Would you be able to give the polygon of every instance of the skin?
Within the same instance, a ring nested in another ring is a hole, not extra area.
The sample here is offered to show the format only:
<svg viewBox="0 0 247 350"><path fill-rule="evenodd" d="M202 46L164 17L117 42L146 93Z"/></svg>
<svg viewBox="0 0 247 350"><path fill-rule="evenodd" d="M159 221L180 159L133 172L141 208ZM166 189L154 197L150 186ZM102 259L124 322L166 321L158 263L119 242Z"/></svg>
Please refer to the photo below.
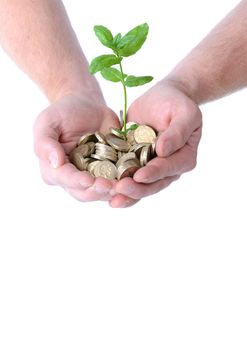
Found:
<svg viewBox="0 0 247 350"><path fill-rule="evenodd" d="M219 23L171 72L171 73L143 95L138 98L130 107L128 114L128 119L152 126L162 133L158 140L156 149L158 156L135 174L133 179L125 179L116 184L116 190L125 195L138 199L154 193L163 189L184 172L191 170L195 167L197 150L201 135L202 119L199 105L222 97L246 86L247 82L247 37L246 33L247 21L247 1L244 0Z"/></svg>
<svg viewBox="0 0 247 350"><path fill-rule="evenodd" d="M247 81L247 38L246 34L247 20L247 0L243 1L220 23L176 66L170 74L134 102L128 112L128 120L153 126L159 133L156 150L158 157L136 173L133 179L127 178L120 181L109 181L101 178L95 179L86 173L77 171L74 166L68 163L68 153L74 146L79 137L86 131L106 131L109 127L118 125L117 116L107 107L97 81L88 72L88 63L79 45L61 1L57 0L0 0L0 41L2 46L18 65L42 90L50 102L50 106L38 116L34 126L34 138L35 150L40 162L41 175L47 183L61 186L79 201L107 200L112 207L126 207L135 204L139 199L153 194L165 188L185 172L195 168L197 151L201 135L202 119L198 105L221 97L245 86Z"/></svg>

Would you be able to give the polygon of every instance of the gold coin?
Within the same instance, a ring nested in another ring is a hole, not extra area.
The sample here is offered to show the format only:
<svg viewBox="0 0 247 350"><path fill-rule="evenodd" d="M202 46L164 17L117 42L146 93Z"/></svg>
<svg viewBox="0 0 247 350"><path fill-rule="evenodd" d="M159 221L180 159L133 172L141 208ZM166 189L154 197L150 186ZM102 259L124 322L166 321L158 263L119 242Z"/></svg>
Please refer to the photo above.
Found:
<svg viewBox="0 0 247 350"><path fill-rule="evenodd" d="M90 154L90 146L89 146L86 144L82 144L80 145L74 149L71 153L73 154L74 153L79 153L84 157L88 157Z"/></svg>
<svg viewBox="0 0 247 350"><path fill-rule="evenodd" d="M101 161L105 160L105 157L101 155L97 154L91 154L91 158L98 160L102 160Z"/></svg>
<svg viewBox="0 0 247 350"><path fill-rule="evenodd" d="M140 163L141 167L145 166L147 164L151 157L151 145L149 146L144 146L141 151L140 158Z"/></svg>
<svg viewBox="0 0 247 350"><path fill-rule="evenodd" d="M115 165L111 162L106 160L107 161L103 161L97 164L94 170L94 173L96 177L101 177L112 180L116 178L117 174L117 170Z"/></svg>
<svg viewBox="0 0 247 350"><path fill-rule="evenodd" d="M140 125L134 132L134 136L136 143L152 143L154 142L156 138L156 134L154 130L150 127L146 125Z"/></svg>
<svg viewBox="0 0 247 350"><path fill-rule="evenodd" d="M98 163L100 163L100 161L98 160L94 161L94 160L88 165L87 169L93 177L94 175L95 177L94 170L95 168Z"/></svg>
<svg viewBox="0 0 247 350"><path fill-rule="evenodd" d="M103 144L106 144L105 136L100 132L99 131L95 133L95 137L97 138L97 141Z"/></svg>
<svg viewBox="0 0 247 350"><path fill-rule="evenodd" d="M152 143L151 146L151 156L153 159L156 155L156 153L155 146L156 148L156 143Z"/></svg>
<svg viewBox="0 0 247 350"><path fill-rule="evenodd" d="M74 164L77 169L82 171L86 170L87 166L86 167L85 159L82 155L82 154L76 152L72 152L69 157L70 160L72 164Z"/></svg>
<svg viewBox="0 0 247 350"><path fill-rule="evenodd" d="M137 159L136 156L137 155L133 152L128 152L130 153L126 153L123 155L122 156L117 162L116 165L117 168L122 165L122 164L128 160L133 159Z"/></svg>
<svg viewBox="0 0 247 350"><path fill-rule="evenodd" d="M118 151L117 156L118 154L118 159L119 159L125 154L127 153L125 152Z"/></svg>
<svg viewBox="0 0 247 350"><path fill-rule="evenodd" d="M130 145L134 145L136 143L135 141L134 134L134 130L129 130L127 134L127 140Z"/></svg>
<svg viewBox="0 0 247 350"><path fill-rule="evenodd" d="M124 134L121 133L120 130L119 130L115 128L110 128L110 133L122 139L124 139Z"/></svg>
<svg viewBox="0 0 247 350"><path fill-rule="evenodd" d="M119 151L123 151L126 152L128 151L130 146L127 141L124 140L116 136L111 134L107 134L106 136L106 140L108 144L114 148Z"/></svg>
<svg viewBox="0 0 247 350"><path fill-rule="evenodd" d="M95 148L95 142L87 142L86 144L89 148L89 155L90 155L94 152Z"/></svg>
<svg viewBox="0 0 247 350"><path fill-rule="evenodd" d="M137 157L140 157L141 152L142 148L151 145L148 143L138 143L140 144L136 144L130 147L129 152L133 152L136 153Z"/></svg>
<svg viewBox="0 0 247 350"><path fill-rule="evenodd" d="M125 177L133 177L134 174L140 167L139 163L137 159L132 159L127 161L117 169L117 179L119 180Z"/></svg>
<svg viewBox="0 0 247 350"><path fill-rule="evenodd" d="M94 133L87 133L83 135L82 135L80 139L79 140L78 145L83 144L84 144L90 141L95 142L97 142L97 138L96 138Z"/></svg>

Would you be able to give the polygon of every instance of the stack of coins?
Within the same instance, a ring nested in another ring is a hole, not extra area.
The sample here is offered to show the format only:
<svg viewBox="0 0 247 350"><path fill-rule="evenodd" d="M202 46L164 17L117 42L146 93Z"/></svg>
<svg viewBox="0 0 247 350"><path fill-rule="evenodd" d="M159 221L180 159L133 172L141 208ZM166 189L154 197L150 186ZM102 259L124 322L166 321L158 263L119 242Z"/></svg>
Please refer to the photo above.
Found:
<svg viewBox="0 0 247 350"><path fill-rule="evenodd" d="M117 179L119 180L125 177L133 177L134 173L140 168L146 165L151 159L155 157L155 144L157 136L155 131L150 126L144 125L140 125L134 130L129 130L126 137L117 129L111 128L109 133L106 136L99 132L84 134L80 139L76 148L70 153L69 158L72 163L81 171L88 171L92 176L101 177L112 180Z"/></svg>

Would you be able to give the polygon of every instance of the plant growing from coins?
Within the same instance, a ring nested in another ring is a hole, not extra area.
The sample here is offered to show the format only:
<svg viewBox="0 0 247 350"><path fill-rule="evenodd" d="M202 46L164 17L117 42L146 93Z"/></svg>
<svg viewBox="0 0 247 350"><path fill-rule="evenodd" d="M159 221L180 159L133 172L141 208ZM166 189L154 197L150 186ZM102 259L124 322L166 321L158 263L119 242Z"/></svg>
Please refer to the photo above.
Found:
<svg viewBox="0 0 247 350"><path fill-rule="evenodd" d="M110 127L108 132L104 135L98 130L88 132L81 136L77 143L77 147L70 152L69 157L70 161L74 164L77 169L88 172L95 177L102 177L111 180L115 179L120 180L126 177L133 177L136 171L145 165L156 156L155 147L157 136L157 132L151 127L147 125L138 125L134 123L126 123L127 109L127 88L137 86L143 85L151 81L154 78L150 76L138 76L128 75L124 73L122 63L123 59L134 54L141 48L147 37L149 28L147 24L145 23L136 27L123 36L120 33L113 37L111 31L103 26L95 26L94 29L96 35L103 45L111 49L113 53L99 56L93 59L89 68L91 75L99 72L107 80L121 83L124 91L124 104L122 120L122 124L120 129ZM115 65L119 65L119 69L111 67Z"/></svg>
<svg viewBox="0 0 247 350"><path fill-rule="evenodd" d="M94 74L100 72L104 79L114 82L119 82L122 84L124 93L123 121L123 128L120 130L117 129L118 133L123 135L125 139L129 130L134 130L139 126L136 124L131 124L127 129L127 124L126 120L127 116L127 87L134 87L146 84L153 80L153 76L141 76L127 75L123 70L122 62L124 58L134 55L142 46L146 39L148 34L149 28L147 22L134 28L123 36L119 33L114 36L109 29L101 25L94 26L94 30L97 37L103 45L112 50L113 54L107 54L101 55L93 59L89 67L90 74ZM118 65L119 69L112 67L112 66Z"/></svg>

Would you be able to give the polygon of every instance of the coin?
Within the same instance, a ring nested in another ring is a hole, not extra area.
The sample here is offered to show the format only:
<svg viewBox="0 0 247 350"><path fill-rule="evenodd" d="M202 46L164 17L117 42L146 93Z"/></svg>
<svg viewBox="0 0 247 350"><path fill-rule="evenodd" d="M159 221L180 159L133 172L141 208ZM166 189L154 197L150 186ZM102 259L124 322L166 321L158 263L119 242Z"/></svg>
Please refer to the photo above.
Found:
<svg viewBox="0 0 247 350"><path fill-rule="evenodd" d="M68 155L70 160L80 171L88 171L92 176L99 177L103 177L109 179L121 179L128 176L132 177L139 168L145 166L149 161L151 159L155 157L155 149L156 133L151 127L144 125L140 125L134 130L130 130L127 132L126 139L124 139L123 134L114 128L111 128L109 133L105 136L99 131L82 135L79 141L79 145ZM131 122L126 125L127 129L136 123Z"/></svg>
<svg viewBox="0 0 247 350"><path fill-rule="evenodd" d="M80 154L84 157L88 157L90 154L90 146L87 145L89 144L81 144L72 151L71 154L75 153L79 153Z"/></svg>
<svg viewBox="0 0 247 350"><path fill-rule="evenodd" d="M94 169L94 173L96 177L101 177L112 180L116 178L117 174L117 170L115 165L111 162L106 160L106 161L99 162L95 167Z"/></svg>
<svg viewBox="0 0 247 350"><path fill-rule="evenodd" d="M95 137L97 138L97 141L103 144L106 144L105 136L100 132L99 131L95 133Z"/></svg>
<svg viewBox="0 0 247 350"><path fill-rule="evenodd" d="M127 140L130 145L134 145L135 144L134 131L135 130L129 130L127 134Z"/></svg>
<svg viewBox="0 0 247 350"><path fill-rule="evenodd" d="M130 153L126 153L123 155L122 156L117 162L116 165L117 168L121 165L128 160L133 159L137 159L136 154L133 152L128 152Z"/></svg>
<svg viewBox="0 0 247 350"><path fill-rule="evenodd" d="M111 134L107 134L106 137L106 139L107 143L117 150L120 151L128 151L130 146L127 141L124 140L116 136Z"/></svg>
<svg viewBox="0 0 247 350"><path fill-rule="evenodd" d="M156 138L156 134L154 130L150 127L146 125L139 125L137 129L134 132L134 136L136 143L152 143L154 142Z"/></svg>
<svg viewBox="0 0 247 350"><path fill-rule="evenodd" d="M147 164L151 157L151 145L147 146L145 146L141 149L140 158L140 163L141 167L145 166Z"/></svg>
<svg viewBox="0 0 247 350"><path fill-rule="evenodd" d="M97 154L91 154L91 157L97 160L101 160L101 161L105 160L105 157L101 155Z"/></svg>
<svg viewBox="0 0 247 350"><path fill-rule="evenodd" d="M89 155L90 155L94 152L95 148L95 142L88 142L84 145L87 145L89 148Z"/></svg>
<svg viewBox="0 0 247 350"><path fill-rule="evenodd" d="M148 143L140 143L138 144L134 144L134 145L130 147L129 151L132 152L136 153L137 157L140 157L140 154L143 147L151 145Z"/></svg>
<svg viewBox="0 0 247 350"><path fill-rule="evenodd" d="M151 146L151 156L153 159L156 155L156 153L155 146L156 148L156 143L152 143Z"/></svg>
<svg viewBox="0 0 247 350"><path fill-rule="evenodd" d="M95 168L98 163L100 163L100 160L96 160L95 162L94 160L88 165L87 169L90 173L91 175L95 176L94 171Z"/></svg>
<svg viewBox="0 0 247 350"><path fill-rule="evenodd" d="M117 170L117 179L119 180L125 177L133 177L134 173L140 168L140 165L137 159L131 159L123 163L123 165L120 165L118 169Z"/></svg>
<svg viewBox="0 0 247 350"><path fill-rule="evenodd" d="M76 152L72 152L70 155L69 160L70 158L71 163L75 165L77 169L82 171L87 169L86 168L87 166L86 167L85 159L81 154Z"/></svg>
<svg viewBox="0 0 247 350"><path fill-rule="evenodd" d="M122 139L124 139L124 134L122 133L120 132L122 131L115 128L110 128L110 133Z"/></svg>
<svg viewBox="0 0 247 350"><path fill-rule="evenodd" d="M82 135L80 139L79 140L78 145L87 143L89 141L97 142L97 138L96 138L94 133L87 133L83 135Z"/></svg>

